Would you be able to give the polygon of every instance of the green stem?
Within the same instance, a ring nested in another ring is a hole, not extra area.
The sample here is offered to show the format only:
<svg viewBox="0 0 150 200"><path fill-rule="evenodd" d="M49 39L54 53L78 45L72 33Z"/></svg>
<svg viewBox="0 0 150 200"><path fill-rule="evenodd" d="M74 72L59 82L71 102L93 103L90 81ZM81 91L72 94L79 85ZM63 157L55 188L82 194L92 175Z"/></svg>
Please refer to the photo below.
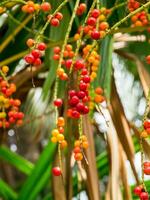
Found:
<svg viewBox="0 0 150 200"><path fill-rule="evenodd" d="M8 3L12 2L16 3L27 4L25 1L21 0L7 0L2 2L1 1L0 6L2 6Z"/></svg>
<svg viewBox="0 0 150 200"><path fill-rule="evenodd" d="M111 13L117 9L126 5L127 3L128 2L123 2L121 3L116 5L110 9L111 11ZM111 15L111 14L110 13L110 15Z"/></svg>
<svg viewBox="0 0 150 200"><path fill-rule="evenodd" d="M82 29L80 33L79 40L77 41L77 45L74 56L72 60L72 64L71 65L69 74L71 74L73 69L73 66L74 64L79 51L80 47L82 43L82 39L84 31L84 28L86 24L87 20L88 19L91 12L95 6L96 2L96 0L94 0L90 9L88 13L82 26Z"/></svg>

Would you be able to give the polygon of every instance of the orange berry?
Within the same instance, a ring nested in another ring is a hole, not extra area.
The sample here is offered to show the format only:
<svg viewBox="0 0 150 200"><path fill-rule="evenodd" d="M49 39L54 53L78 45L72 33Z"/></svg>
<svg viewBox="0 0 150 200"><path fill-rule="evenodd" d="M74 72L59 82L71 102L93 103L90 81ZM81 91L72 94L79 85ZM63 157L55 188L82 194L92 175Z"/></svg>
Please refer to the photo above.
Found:
<svg viewBox="0 0 150 200"><path fill-rule="evenodd" d="M32 38L29 38L26 42L27 46L30 47L34 46L35 42Z"/></svg>
<svg viewBox="0 0 150 200"><path fill-rule="evenodd" d="M97 87L95 90L95 93L98 94L103 94L103 89L101 87Z"/></svg>
<svg viewBox="0 0 150 200"><path fill-rule="evenodd" d="M59 117L57 121L57 126L62 127L64 127L65 123L64 118L63 117Z"/></svg>
<svg viewBox="0 0 150 200"><path fill-rule="evenodd" d="M18 119L16 124L18 125L22 125L23 124L23 120L20 119L19 121Z"/></svg>
<svg viewBox="0 0 150 200"><path fill-rule="evenodd" d="M94 70L94 72L98 70L98 67L93 65L91 68L93 72Z"/></svg>
<svg viewBox="0 0 150 200"><path fill-rule="evenodd" d="M142 26L143 25L141 21L137 20L134 24L137 28L137 26Z"/></svg>
<svg viewBox="0 0 150 200"><path fill-rule="evenodd" d="M76 147L80 147L80 143L81 144L79 140L76 140L74 146Z"/></svg>
<svg viewBox="0 0 150 200"><path fill-rule="evenodd" d="M80 34L76 33L74 36L74 40L76 41L80 39Z"/></svg>
<svg viewBox="0 0 150 200"><path fill-rule="evenodd" d="M64 69L62 68L58 68L57 71L57 76L59 76L63 75L64 71Z"/></svg>
<svg viewBox="0 0 150 200"><path fill-rule="evenodd" d="M65 48L67 51L72 51L72 45L68 44L67 44Z"/></svg>
<svg viewBox="0 0 150 200"><path fill-rule="evenodd" d="M91 76L92 78L96 78L97 77L97 73L93 71L91 74Z"/></svg>
<svg viewBox="0 0 150 200"><path fill-rule="evenodd" d="M83 143L83 141L87 141L87 137L84 135L83 134L80 138L82 141Z"/></svg>
<svg viewBox="0 0 150 200"><path fill-rule="evenodd" d="M79 148L78 146L74 148L74 153L76 154L81 152L80 146Z"/></svg>
<svg viewBox="0 0 150 200"><path fill-rule="evenodd" d="M85 141L82 143L82 147L85 149L87 149L89 145L87 141Z"/></svg>
<svg viewBox="0 0 150 200"><path fill-rule="evenodd" d="M78 153L74 155L75 160L80 161L84 158L83 157L82 153Z"/></svg>
<svg viewBox="0 0 150 200"><path fill-rule="evenodd" d="M148 136L147 130L146 132L145 130L141 132L140 135L142 138L147 138Z"/></svg>
<svg viewBox="0 0 150 200"><path fill-rule="evenodd" d="M67 147L67 141L66 140L62 140L60 144L60 147L63 148Z"/></svg>
<svg viewBox="0 0 150 200"><path fill-rule="evenodd" d="M101 95L97 95L94 97L94 101L97 103L101 103L106 99Z"/></svg>
<svg viewBox="0 0 150 200"><path fill-rule="evenodd" d="M65 73L63 73L60 77L61 80L68 80L68 75Z"/></svg>

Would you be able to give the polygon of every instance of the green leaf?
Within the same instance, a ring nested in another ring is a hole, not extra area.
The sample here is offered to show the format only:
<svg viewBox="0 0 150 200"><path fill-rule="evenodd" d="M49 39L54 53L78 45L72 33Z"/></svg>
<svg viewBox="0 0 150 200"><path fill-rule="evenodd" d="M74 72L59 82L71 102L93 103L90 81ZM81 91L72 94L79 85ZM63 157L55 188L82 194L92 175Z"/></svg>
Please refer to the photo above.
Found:
<svg viewBox="0 0 150 200"><path fill-rule="evenodd" d="M102 41L101 45L100 49L101 49L100 53L101 57L101 61L98 73L96 84L96 86L102 86L104 89L106 97L109 99L110 95L111 86L111 82L112 66L112 60L113 44L113 37L110 35L109 35Z"/></svg>
<svg viewBox="0 0 150 200"><path fill-rule="evenodd" d="M4 199L5 200L13 200L17 199L17 193L10 188L4 181L0 180L0 197L3 197Z"/></svg>
<svg viewBox="0 0 150 200"><path fill-rule="evenodd" d="M54 154L56 149L56 145L55 145L50 142L48 144L43 151L30 175L25 182L19 194L18 200L31 200L36 199L36 198L41 190L42 190L51 174L50 170L51 166L52 161L53 163Z"/></svg>
<svg viewBox="0 0 150 200"><path fill-rule="evenodd" d="M0 159L2 159L6 161L10 164L14 166L19 170L25 174L28 175L30 174L32 169L33 169L33 164L22 157L15 153L10 151L7 147L3 146L0 146Z"/></svg>

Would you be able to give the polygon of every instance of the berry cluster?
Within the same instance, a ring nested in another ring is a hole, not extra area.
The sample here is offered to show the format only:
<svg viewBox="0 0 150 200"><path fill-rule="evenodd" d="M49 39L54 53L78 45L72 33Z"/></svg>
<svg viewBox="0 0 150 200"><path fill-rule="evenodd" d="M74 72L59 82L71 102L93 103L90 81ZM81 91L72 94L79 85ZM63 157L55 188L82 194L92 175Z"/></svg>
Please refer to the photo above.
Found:
<svg viewBox="0 0 150 200"><path fill-rule="evenodd" d="M22 11L26 13L29 13L30 14L35 12L41 10L44 12L47 12L51 10L51 4L47 2L43 2L41 5L37 3L35 3L32 1L27 1L25 5L22 6Z"/></svg>
<svg viewBox="0 0 150 200"><path fill-rule="evenodd" d="M11 83L8 83L6 79L5 81L3 77L7 74L7 73L9 69L7 66L3 66L1 69L1 74L2 72L4 76L2 77L0 77L0 129L1 127L5 128L9 128L11 124L14 124L21 125L23 121L22 120L24 116L24 114L23 113L19 111L19 106L20 108L21 103L19 99L14 99L12 98L12 94L15 93L16 89L16 88L15 84Z"/></svg>
<svg viewBox="0 0 150 200"><path fill-rule="evenodd" d="M37 44L36 43L33 39L29 38L31 39L28 39L26 43L27 45L31 50L31 52L24 57L24 59L28 65L29 64L35 66L40 66L42 63L41 57L44 55L46 48L46 44L42 42Z"/></svg>
<svg viewBox="0 0 150 200"><path fill-rule="evenodd" d="M131 17L131 20L133 24L132 26L134 27L141 26L147 26L149 23L148 19L148 15L145 11L141 11L143 12L138 13L135 15Z"/></svg>
<svg viewBox="0 0 150 200"><path fill-rule="evenodd" d="M90 76L91 82L94 81L97 76L97 73L96 73L100 64L100 56L96 51L96 49L95 49L90 53L89 53L92 47L93 46L89 44L85 46L82 51L83 53L83 58L86 58L88 55L87 62L86 60L87 65L90 69Z"/></svg>
<svg viewBox="0 0 150 200"><path fill-rule="evenodd" d="M65 122L63 117L58 117L57 122L57 129L53 129L52 131L52 135L51 140L53 143L57 143L57 141L60 145L60 146L62 149L66 147L67 146L67 142L64 137L63 132L64 134L64 130Z"/></svg>
<svg viewBox="0 0 150 200"><path fill-rule="evenodd" d="M148 193L144 190L143 186L139 185L141 186L137 186L134 190L134 194L138 196L139 196L140 200L148 200L149 198L149 197Z"/></svg>
<svg viewBox="0 0 150 200"><path fill-rule="evenodd" d="M138 1L134 0L128 0L128 8L131 13L133 11L140 7L140 3Z"/></svg>
<svg viewBox="0 0 150 200"><path fill-rule="evenodd" d="M74 157L76 161L81 161L83 158L83 149L87 149L89 145L87 139L88 138L84 135L82 135L79 140L76 140L74 144Z"/></svg>
<svg viewBox="0 0 150 200"><path fill-rule="evenodd" d="M63 53L63 59L64 57L65 61L64 59L62 64L65 64L67 60L65 59L68 59L73 57L74 55L74 53L73 48L71 44L67 44ZM55 60L59 60L60 58L60 54L61 50L59 46L56 46L53 51L54 52L53 59Z"/></svg>
<svg viewBox="0 0 150 200"><path fill-rule="evenodd" d="M51 25L55 27L59 26L60 22L63 18L63 14L61 12L57 12L54 16L50 15L47 16L49 17L47 17Z"/></svg>

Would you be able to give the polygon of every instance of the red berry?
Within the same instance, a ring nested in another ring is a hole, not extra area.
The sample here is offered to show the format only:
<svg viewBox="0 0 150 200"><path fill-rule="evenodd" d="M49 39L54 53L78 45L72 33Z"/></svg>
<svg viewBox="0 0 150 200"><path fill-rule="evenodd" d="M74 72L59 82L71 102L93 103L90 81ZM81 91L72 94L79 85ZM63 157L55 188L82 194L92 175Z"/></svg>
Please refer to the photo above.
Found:
<svg viewBox="0 0 150 200"><path fill-rule="evenodd" d="M98 18L100 14L100 11L97 9L95 9L91 12L91 16L95 18Z"/></svg>
<svg viewBox="0 0 150 200"><path fill-rule="evenodd" d="M70 69L72 63L72 59L69 59L65 61L65 65L67 69Z"/></svg>
<svg viewBox="0 0 150 200"><path fill-rule="evenodd" d="M79 148L78 146L74 148L74 153L77 154L75 153L80 153L81 151L80 146Z"/></svg>
<svg viewBox="0 0 150 200"><path fill-rule="evenodd" d="M146 58L147 63L150 64L150 56L149 54Z"/></svg>
<svg viewBox="0 0 150 200"><path fill-rule="evenodd" d="M143 163L144 167L150 167L150 162L146 161L148 162L145 162Z"/></svg>
<svg viewBox="0 0 150 200"><path fill-rule="evenodd" d="M80 90L85 91L87 88L87 84L81 81L80 82L79 86Z"/></svg>
<svg viewBox="0 0 150 200"><path fill-rule="evenodd" d="M146 129L150 128L150 120L149 119L143 122L145 123L143 124L145 129Z"/></svg>
<svg viewBox="0 0 150 200"><path fill-rule="evenodd" d="M85 68L83 69L82 70L81 74L83 75L87 75L88 74L88 70Z"/></svg>
<svg viewBox="0 0 150 200"><path fill-rule="evenodd" d="M79 103L79 98L77 96L73 96L70 100L69 103L71 106L75 106L76 105Z"/></svg>
<svg viewBox="0 0 150 200"><path fill-rule="evenodd" d="M79 91L77 94L77 96L80 98L78 99L83 99L86 95L84 91Z"/></svg>
<svg viewBox="0 0 150 200"><path fill-rule="evenodd" d="M38 66L42 64L42 62L40 58L36 58L36 59L33 64L36 66Z"/></svg>
<svg viewBox="0 0 150 200"><path fill-rule="evenodd" d="M135 194L139 196L140 195L142 191L142 187L140 186L138 186L134 188L134 194Z"/></svg>
<svg viewBox="0 0 150 200"><path fill-rule="evenodd" d="M89 83L90 81L90 76L86 75L85 75L82 80L86 83Z"/></svg>
<svg viewBox="0 0 150 200"><path fill-rule="evenodd" d="M20 119L21 119L25 116L24 115L22 112L18 112L17 114L17 118Z"/></svg>
<svg viewBox="0 0 150 200"><path fill-rule="evenodd" d="M76 110L72 110L72 114L71 112L73 118L79 119L80 117L80 113Z"/></svg>
<svg viewBox="0 0 150 200"><path fill-rule="evenodd" d="M100 39L100 35L99 31L95 30L91 32L91 38L95 40L96 40Z"/></svg>
<svg viewBox="0 0 150 200"><path fill-rule="evenodd" d="M75 64L75 69L79 70L85 67L85 65L83 61L84 60L77 60Z"/></svg>
<svg viewBox="0 0 150 200"><path fill-rule="evenodd" d="M150 166L145 168L144 169L144 174L149 175L150 175Z"/></svg>
<svg viewBox="0 0 150 200"><path fill-rule="evenodd" d="M54 50L53 50L55 54L59 54L61 50L59 46L54 47Z"/></svg>
<svg viewBox="0 0 150 200"><path fill-rule="evenodd" d="M54 105L58 107L62 106L63 102L62 99L57 99L54 101Z"/></svg>
<svg viewBox="0 0 150 200"><path fill-rule="evenodd" d="M41 57L41 52L39 50L35 49L33 50L32 50L31 54L35 57L33 58L37 58Z"/></svg>
<svg viewBox="0 0 150 200"><path fill-rule="evenodd" d="M54 176L58 176L62 175L62 173L60 169L60 167L54 167L52 170L52 172Z"/></svg>
<svg viewBox="0 0 150 200"><path fill-rule="evenodd" d="M59 12L57 12L55 16L55 19L56 17L59 21L63 19L63 14Z"/></svg>
<svg viewBox="0 0 150 200"><path fill-rule="evenodd" d="M84 108L85 108L84 104L81 102L82 103L79 102L76 106L77 111L81 113L84 112Z"/></svg>
<svg viewBox="0 0 150 200"><path fill-rule="evenodd" d="M15 119L12 117L9 118L9 123L11 123L11 124L15 122Z"/></svg>
<svg viewBox="0 0 150 200"><path fill-rule="evenodd" d="M41 4L41 10L45 12L47 12L51 10L51 6L50 3L46 2L45 2Z"/></svg>
<svg viewBox="0 0 150 200"><path fill-rule="evenodd" d="M68 92L70 97L71 98L76 95L76 91L75 90L71 90Z"/></svg>
<svg viewBox="0 0 150 200"><path fill-rule="evenodd" d="M96 19L93 17L89 17L87 21L87 24L91 26L95 26L96 23Z"/></svg>
<svg viewBox="0 0 150 200"><path fill-rule="evenodd" d="M149 196L147 192L142 192L140 195L140 200L148 200L149 198Z"/></svg>
<svg viewBox="0 0 150 200"><path fill-rule="evenodd" d="M60 56L58 54L54 54L53 57L54 60L59 60Z"/></svg>
<svg viewBox="0 0 150 200"><path fill-rule="evenodd" d="M39 49L37 50L44 51L46 48L46 44L42 42L43 43L39 43L37 47Z"/></svg>
<svg viewBox="0 0 150 200"><path fill-rule="evenodd" d="M34 60L34 59L33 55L29 54L24 57L24 58L27 63L32 64L33 64Z"/></svg>
<svg viewBox="0 0 150 200"><path fill-rule="evenodd" d="M50 22L51 25L55 27L59 26L59 20L56 18L52 18Z"/></svg>
<svg viewBox="0 0 150 200"><path fill-rule="evenodd" d="M85 114L89 113L89 109L86 105L84 108L83 114Z"/></svg>

